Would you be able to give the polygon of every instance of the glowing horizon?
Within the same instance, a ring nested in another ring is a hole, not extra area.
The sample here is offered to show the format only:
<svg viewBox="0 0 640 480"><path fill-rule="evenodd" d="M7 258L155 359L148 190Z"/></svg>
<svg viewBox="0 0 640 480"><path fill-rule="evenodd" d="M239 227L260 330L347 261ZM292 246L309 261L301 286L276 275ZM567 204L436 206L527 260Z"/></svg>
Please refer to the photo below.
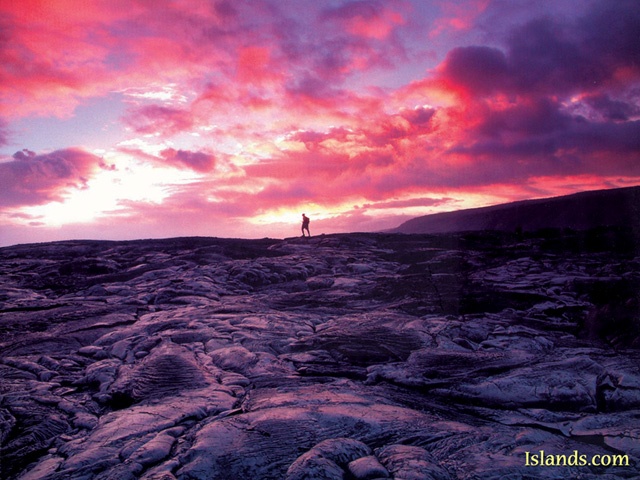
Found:
<svg viewBox="0 0 640 480"><path fill-rule="evenodd" d="M4 35L0 79L0 245L78 238L133 239L192 235L253 238L297 236L302 211L311 217L311 234L383 230L420 215L590 190L640 185L640 39L640 10L633 0L608 1L504 2L500 0L412 1L261 1L167 0L151 3L95 0L80 3L76 0L27 0L0 4Z"/></svg>

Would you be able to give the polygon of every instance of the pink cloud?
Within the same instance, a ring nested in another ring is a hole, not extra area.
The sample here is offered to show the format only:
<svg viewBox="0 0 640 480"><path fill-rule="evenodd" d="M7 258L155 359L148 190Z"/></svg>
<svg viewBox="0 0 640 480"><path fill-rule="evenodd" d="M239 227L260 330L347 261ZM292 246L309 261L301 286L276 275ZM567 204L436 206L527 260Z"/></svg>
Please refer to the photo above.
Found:
<svg viewBox="0 0 640 480"><path fill-rule="evenodd" d="M88 2L78 8L77 2L70 0L47 2L36 0L27 0L19 2L0 2L4 43L0 51L0 95L4 100L3 114L13 117L35 115L68 117L84 99L104 95L117 90L148 85L159 80L164 82L179 81L187 82L206 71L205 60L211 65L216 62L228 60L227 45L216 45L206 41L206 32L225 19L224 7L218 9L199 6L191 2L162 0L153 4L117 0L113 2Z"/></svg>
<svg viewBox="0 0 640 480"><path fill-rule="evenodd" d="M104 93L107 81L113 78L105 65L109 55L110 41L104 26L117 15L117 11L103 8L98 2L84 5L79 9L74 1L45 2L34 0L27 0L19 2L1 2L0 13L2 17L3 41L0 50L0 95L3 100L4 107L0 112L9 117L23 116L31 114L69 116L82 99Z"/></svg>
<svg viewBox="0 0 640 480"><path fill-rule="evenodd" d="M377 1L364 0L362 1L356 1L326 10L323 15L325 19L338 21L348 32L354 35L379 40L383 40L389 37L395 26L404 24L405 20L400 12L385 8L384 4Z"/></svg>
<svg viewBox="0 0 640 480"><path fill-rule="evenodd" d="M461 31L471 29L474 25L478 16L485 11L491 0L476 0L469 2L443 1L438 3L444 14L436 20L432 29L429 34L429 38L435 38L449 31Z"/></svg>
<svg viewBox="0 0 640 480"><path fill-rule="evenodd" d="M271 48L267 46L248 46L240 49L238 56L238 61L237 78L241 83L262 84L268 81L276 80L282 77L283 73L280 66L274 66L272 63L272 57Z"/></svg>
<svg viewBox="0 0 640 480"><path fill-rule="evenodd" d="M165 137L169 137L190 130L194 125L194 118L189 110L151 104L131 109L122 120L137 132L143 134L159 134Z"/></svg>
<svg viewBox="0 0 640 480"><path fill-rule="evenodd" d="M455 201L455 199L447 197L441 198L423 197L421 198L414 198L406 200L393 200L370 203L363 204L361 208L366 209L381 209L396 208L419 207L430 207L444 205Z"/></svg>
<svg viewBox="0 0 640 480"><path fill-rule="evenodd" d="M170 225L169 231L184 235L241 236L247 236L246 225L243 219L253 215L261 208L258 201L248 202L246 196L221 188L218 182L202 181L194 183L198 188L191 188L183 186L176 186L162 203L124 200L119 203L119 208L108 214L115 232L128 238L143 238L147 236L161 236ZM217 200L211 200L211 194L215 194Z"/></svg>
<svg viewBox="0 0 640 480"><path fill-rule="evenodd" d="M640 152L640 122L609 124L589 122L564 111L561 104L544 98L534 99L498 109L487 103L470 103L466 106L436 109L425 107L402 111L395 115L379 115L355 128L334 128L325 132L301 131L290 137L304 144L306 150L286 152L258 164L245 167L248 177L268 179L274 183L256 196L267 204L313 201L329 204L365 198L380 200L390 195L417 194L423 189L477 188L482 186L525 182L540 175L559 177L579 173L585 175L601 174L609 176L621 171L633 176L640 175L637 159Z"/></svg>

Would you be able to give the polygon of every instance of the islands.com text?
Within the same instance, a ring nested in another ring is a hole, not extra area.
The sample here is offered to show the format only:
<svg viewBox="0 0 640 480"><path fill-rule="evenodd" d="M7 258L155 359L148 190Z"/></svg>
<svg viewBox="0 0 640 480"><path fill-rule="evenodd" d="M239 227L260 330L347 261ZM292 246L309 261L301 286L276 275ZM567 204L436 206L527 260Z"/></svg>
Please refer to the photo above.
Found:
<svg viewBox="0 0 640 480"><path fill-rule="evenodd" d="M525 466L546 466L550 467L555 466L587 466L602 467L629 466L629 456L625 454L596 454L590 455L580 453L576 450L569 454L551 454L541 450L535 452L525 451Z"/></svg>

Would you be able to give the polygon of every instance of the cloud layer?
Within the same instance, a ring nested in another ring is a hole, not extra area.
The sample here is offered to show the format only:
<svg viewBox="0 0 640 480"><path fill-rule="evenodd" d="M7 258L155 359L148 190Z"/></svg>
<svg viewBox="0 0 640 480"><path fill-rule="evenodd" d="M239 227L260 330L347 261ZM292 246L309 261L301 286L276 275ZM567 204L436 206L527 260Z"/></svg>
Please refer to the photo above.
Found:
<svg viewBox="0 0 640 480"><path fill-rule="evenodd" d="M86 230L107 224L116 237L126 230L120 222L154 223L146 233L155 236L188 233L256 236L266 232L275 234L302 211L313 212L327 231L392 223L402 216L493 202L634 184L640 181L640 11L635 0L596 0L547 2L544 10L527 2L463 0L442 2L360 0L327 3L306 1L196 2L182 0L126 3L96 0L78 9L74 1L25 1L0 4L2 35L0 53L0 147L6 154L0 160L0 214L6 228L24 226L28 207L65 202L79 190L92 188L108 171L113 185L139 182L136 195L117 197L118 209L102 212ZM119 137L97 135L92 144L58 144L53 140L36 154L28 141L40 144L45 122L65 122L72 128L80 108L94 109L94 116L108 116L100 100L109 97L120 103L125 113L110 121L120 129ZM44 226L53 219L38 216Z"/></svg>

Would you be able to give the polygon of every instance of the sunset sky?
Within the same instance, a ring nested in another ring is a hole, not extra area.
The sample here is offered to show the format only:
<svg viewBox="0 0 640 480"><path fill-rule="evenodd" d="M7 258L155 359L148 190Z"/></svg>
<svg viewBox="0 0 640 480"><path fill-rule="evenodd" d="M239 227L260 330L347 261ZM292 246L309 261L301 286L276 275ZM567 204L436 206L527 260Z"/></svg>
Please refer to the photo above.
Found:
<svg viewBox="0 0 640 480"><path fill-rule="evenodd" d="M356 0L0 0L0 245L78 238L125 239L192 235L253 238L299 236L301 213L311 217L311 234L382 230L419 215L519 200L640 184L640 5L637 0Z"/></svg>

